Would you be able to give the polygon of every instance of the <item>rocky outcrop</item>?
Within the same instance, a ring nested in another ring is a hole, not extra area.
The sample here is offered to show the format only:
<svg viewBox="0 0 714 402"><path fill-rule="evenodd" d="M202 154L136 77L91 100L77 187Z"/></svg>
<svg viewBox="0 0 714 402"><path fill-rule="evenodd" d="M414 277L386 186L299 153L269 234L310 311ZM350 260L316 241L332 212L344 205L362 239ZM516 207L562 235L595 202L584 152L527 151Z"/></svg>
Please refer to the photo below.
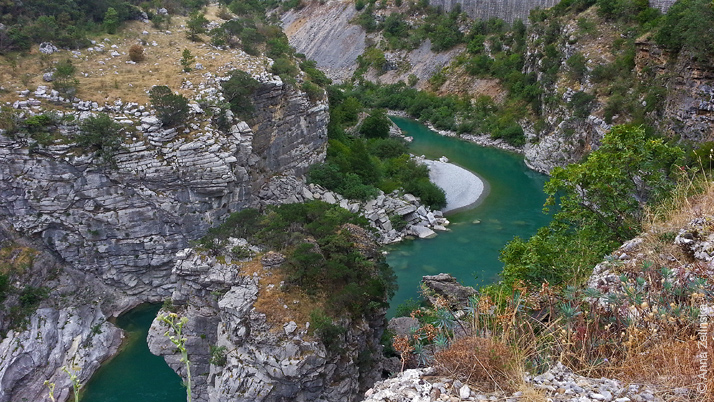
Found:
<svg viewBox="0 0 714 402"><path fill-rule="evenodd" d="M95 102L64 99L44 86L34 92L22 91L13 105L21 119L45 112L50 102L67 106L54 114L58 140L47 146L36 143L28 133L0 133L0 218L22 236L41 239L41 246L57 257L62 273L73 272L78 284L74 291L40 282L51 289L52 295L30 319L27 328L10 331L0 345L0 401L41 400L47 389L41 384L48 379L56 383L58 401L67 399L68 378L60 369L74 359L81 370L77 377L84 382L118 347L120 331L104 320L142 302L162 300L172 294L174 285L169 281L176 253L230 213L259 204L258 191L274 174L302 174L309 165L324 159L326 145L327 105L309 101L306 95L269 74L254 75L261 83L254 99L256 107L254 119L247 122L234 119L226 131L217 129L204 109L221 102L220 81L225 78L206 72L201 83L195 84L197 102L192 101L190 118L181 129L164 128L148 106L119 101L102 105ZM129 129L123 148L115 157L116 167L103 166L95 155L74 145L78 122L96 113L105 113ZM85 299L63 298L58 306L60 294L86 293Z"/></svg>
<svg viewBox="0 0 714 402"><path fill-rule="evenodd" d="M368 33L360 26L349 22L357 17L358 13L352 0L330 0L332 1L310 2L303 8L290 10L281 17L282 26L291 44L299 52L316 61L318 67L336 82L343 82L351 78L358 66L357 59L371 43L378 43L381 39L378 34ZM448 51L439 53L431 51L431 41L425 40L418 48L410 51L402 50L385 52L386 67L378 71L371 71L364 77L371 81L389 84L401 81L407 82L410 74L414 74L419 80L417 87L421 89L427 88L429 78L452 61L454 57L463 51L463 45Z"/></svg>
<svg viewBox="0 0 714 402"><path fill-rule="evenodd" d="M30 318L24 330L10 330L0 343L0 401L6 402L17 401L44 401L49 391L44 381L56 384L56 400L64 400L68 398L72 385L69 375L62 370L64 366L83 383L99 368L100 364L114 354L120 346L122 335L120 330L108 322L103 314L96 306L87 305L79 307L57 308L40 308Z"/></svg>
<svg viewBox="0 0 714 402"><path fill-rule="evenodd" d="M299 52L316 61L318 67L326 73L332 79L340 82L350 78L357 65L357 58L365 51L367 34L360 26L349 23L357 14L354 2L350 0L334 0L327 2L311 2L301 9L293 9L284 14L281 19L284 31L288 37L291 45Z"/></svg>
<svg viewBox="0 0 714 402"><path fill-rule="evenodd" d="M259 193L260 205L271 205L319 200L332 204L337 204L350 211L364 216L378 233L377 242L381 244L388 244L401 241L405 236L415 236L421 238L435 237L437 231L445 231L449 222L440 211L433 211L427 206L422 205L419 198L409 194L401 194L396 190L389 194L380 193L376 198L368 201L349 200L336 193L314 184L305 184L304 181L290 176L275 176L261 188Z"/></svg>
<svg viewBox="0 0 714 402"><path fill-rule="evenodd" d="M445 10L450 11L458 6L464 12L468 14L471 18L487 20L491 18L499 18L509 23L519 19L528 24L529 11L536 8L550 8L559 2L556 0L491 0L486 1L468 0L429 0L429 4L436 7L440 7Z"/></svg>
<svg viewBox="0 0 714 402"><path fill-rule="evenodd" d="M636 42L638 50L636 57L637 68L642 79L646 79L645 71L654 71L659 75L671 75L666 82L667 90L662 117L656 121L660 129L672 136L677 136L684 140L699 143L714 140L714 69L692 62L688 54L684 52L673 63L670 55L665 52L649 40L642 39Z"/></svg>
<svg viewBox="0 0 714 402"><path fill-rule="evenodd" d="M509 393L504 392L482 393L457 380L441 375L432 368L407 370L395 377L378 383L365 393L364 402L400 402L415 401L424 402L447 401L499 401L516 402L524 400L531 400L535 397L554 402L568 402L575 401L582 402L605 401L625 402L632 401L650 401L661 402L674 399L663 399L657 389L636 384L627 385L619 381L603 378L590 378L574 374L570 369L558 363L545 373L537 376L526 375L522 389L528 390L528 397L524 391ZM677 389L668 391L669 398L682 397L682 390Z"/></svg>
<svg viewBox="0 0 714 402"><path fill-rule="evenodd" d="M120 123L135 126L137 131L124 151L116 156L117 169L98 167L92 156L80 153L70 144L57 144L35 150L23 138L0 136L0 215L22 233L41 236L47 245L71 265L96 275L106 284L143 299L168 296L170 290L161 285L170 274L174 254L187 245L188 241L202 236L206 229L231 212L238 211L258 201L256 191L273 174L302 174L309 164L323 160L326 142L327 107L323 104L313 104L301 93L283 86L279 80L265 80L256 97L256 123L253 128L244 122L235 122L228 133L215 129L204 115L195 113L185 132L162 128L158 120L144 107L132 103L101 106L76 102L77 112L67 112L61 117L81 119L93 112L110 113ZM77 125L60 125L59 130L63 137L72 138L77 130ZM206 87L214 88L219 81L208 72Z"/></svg>
<svg viewBox="0 0 714 402"><path fill-rule="evenodd" d="M121 331L107 321L107 314L99 307L103 301L114 298L115 294L108 288L87 286L93 278L66 266L53 254L44 249L39 241L23 238L0 222L0 263L3 267L3 274L13 274L13 279L3 290L3 308L0 312L0 320L4 335L0 341L0 401L44 401L49 391L44 381L55 383L57 400L66 400L71 386L70 376L62 369L66 368L85 383L100 364L116 352L122 337ZM28 289L35 289L39 294L43 288L49 289L59 297L50 299L28 317L22 317L28 303L33 306L38 300L28 302Z"/></svg>
<svg viewBox="0 0 714 402"><path fill-rule="evenodd" d="M474 288L462 285L451 274L445 273L441 273L437 275L423 277L421 283L425 290L424 294L428 301L434 306L440 306L440 299L447 303L449 308L460 309L466 307L469 303L469 299L478 293Z"/></svg>
<svg viewBox="0 0 714 402"><path fill-rule="evenodd" d="M384 312L357 320L344 318L338 324L347 330L330 341L334 346L328 346L310 332L311 323L289 316L277 321L273 318L275 311L266 310L265 303L278 297L282 290L266 282L282 259L274 253L268 253L262 260L239 262L206 256L189 249L180 252L173 272L177 284L171 300L179 310L178 316L189 318L183 329L188 340L186 345L192 366L194 401L226 401L354 401L359 391L363 391L382 374L363 358L373 353L376 358L380 352L379 340L384 328ZM152 352L164 356L169 365L181 375L185 377L185 365L180 362L174 346L164 335L166 327L156 319L150 331L149 344ZM279 303L266 308L292 311ZM294 300L295 306L306 301Z"/></svg>

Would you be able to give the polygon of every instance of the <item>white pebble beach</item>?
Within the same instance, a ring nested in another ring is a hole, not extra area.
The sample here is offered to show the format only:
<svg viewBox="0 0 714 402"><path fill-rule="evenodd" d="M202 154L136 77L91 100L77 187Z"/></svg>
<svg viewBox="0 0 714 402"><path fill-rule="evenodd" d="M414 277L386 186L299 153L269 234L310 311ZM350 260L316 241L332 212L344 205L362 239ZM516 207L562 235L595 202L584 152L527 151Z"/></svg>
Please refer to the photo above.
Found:
<svg viewBox="0 0 714 402"><path fill-rule="evenodd" d="M465 169L451 163L447 163L440 161L424 160L424 163L430 168L429 177L432 182L445 191L447 205L442 210L442 212L447 212L467 207L477 202L483 193L484 189L484 183L477 175Z"/></svg>

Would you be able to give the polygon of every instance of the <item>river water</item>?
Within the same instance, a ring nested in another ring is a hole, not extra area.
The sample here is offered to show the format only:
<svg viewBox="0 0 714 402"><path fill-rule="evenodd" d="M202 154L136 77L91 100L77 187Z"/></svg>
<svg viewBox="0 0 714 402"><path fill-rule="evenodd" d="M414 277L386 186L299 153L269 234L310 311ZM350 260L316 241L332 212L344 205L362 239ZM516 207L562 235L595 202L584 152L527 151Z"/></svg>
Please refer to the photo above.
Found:
<svg viewBox="0 0 714 402"><path fill-rule="evenodd" d="M166 364L163 358L150 353L146 340L149 328L160 308L161 304L146 304L135 308L117 318L116 325L125 330L128 336L120 352L106 364L97 371L86 386L82 395L81 402L186 402L186 394L181 378Z"/></svg>
<svg viewBox="0 0 714 402"><path fill-rule="evenodd" d="M547 176L528 170L520 155L496 149L483 147L456 139L440 136L419 123L407 119L393 118L396 124L414 139L410 146L411 153L435 159L445 155L453 163L478 174L485 183L487 192L477 206L447 215L451 223L449 232L442 232L434 239L406 241L388 248L387 260L398 275L399 290L392 301L391 315L396 306L410 298L417 299L420 279L424 276L444 272L451 273L467 286L496 282L503 265L498 260L499 250L515 236L528 237L549 221L549 217L541 212L545 197L542 188ZM117 325L128 333L128 337L120 353L98 371L86 386L82 396L81 402L183 402L187 398L180 378L165 363L163 358L150 354L146 341L148 330L161 305L141 305L116 319Z"/></svg>
<svg viewBox="0 0 714 402"><path fill-rule="evenodd" d="M542 188L548 177L527 168L521 155L497 149L484 147L460 140L439 135L413 120L394 117L393 121L409 136L414 138L409 149L415 155L424 155L429 159L436 159L445 155L451 162L475 173L486 183L487 192L475 207L446 215L451 223L450 232L440 233L433 239L406 241L388 248L387 262L392 266L398 277L399 289L392 301L390 313L407 299L418 297L419 284L423 275L433 275L444 272L453 274L463 284L473 286L492 283L499 280L502 264L498 259L501 248L516 235L526 239L534 234L538 228L547 224L551 218L541 211L546 198Z"/></svg>

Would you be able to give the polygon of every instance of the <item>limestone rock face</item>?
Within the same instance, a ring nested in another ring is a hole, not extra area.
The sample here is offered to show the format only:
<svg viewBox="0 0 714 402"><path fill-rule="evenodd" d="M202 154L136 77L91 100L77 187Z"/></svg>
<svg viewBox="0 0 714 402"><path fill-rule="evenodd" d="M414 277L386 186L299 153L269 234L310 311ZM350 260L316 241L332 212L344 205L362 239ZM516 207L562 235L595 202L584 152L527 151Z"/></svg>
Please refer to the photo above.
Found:
<svg viewBox="0 0 714 402"><path fill-rule="evenodd" d="M0 344L0 401L5 402L26 400L31 401L44 401L47 395L47 388L44 384L45 379L56 384L56 396L58 400L65 400L72 386L68 375L61 370L64 365L69 368L78 367L80 371L74 371L82 382L86 382L101 363L116 352L121 342L122 335L120 330L107 322L105 316L93 306L58 308L41 308L30 318L26 329L21 331L10 330Z"/></svg>
<svg viewBox="0 0 714 402"><path fill-rule="evenodd" d="M71 270L80 284L68 291L50 286L52 295L31 318L28 328L9 332L0 344L0 401L43 400L47 391L43 383L46 379L57 383L57 401L65 401L69 394L58 390L70 388L66 374L60 371L74 357L81 370L78 377L84 383L101 363L117 351L121 331L104 321L142 302L163 300L174 293L174 284L170 281L176 253L232 212L260 204L258 190L273 174L301 175L309 164L325 159L328 114L326 104L310 102L303 92L284 86L277 77L266 74L257 78L261 84L254 98L256 124L251 128L248 123L234 119L227 130L218 129L198 104L193 104L187 123L178 129L164 127L147 106L119 101L101 106L95 102L62 100L46 87L38 87L33 99L19 100L12 105L24 118L44 112L43 101L66 102L73 108L58 113L57 131L63 141L41 146L25 133L0 133L0 222L12 227L21 237L38 239L41 247L61 261L61 277ZM81 150L72 143L79 129L76 122L98 113L106 113L118 123L130 128L122 150L115 157L116 167L104 166L90 150ZM197 100L208 103L219 100L221 78L207 72L197 87L202 91ZM194 320L205 326L219 319L209 314ZM59 294L71 294L78 289L88 297L59 299ZM280 193L274 196L284 203L292 194ZM34 286L47 286L46 282L30 283ZM232 278L210 279L228 281Z"/></svg>
<svg viewBox="0 0 714 402"><path fill-rule="evenodd" d="M116 169L99 167L91 154L79 155L70 145L53 145L36 152L21 138L0 135L0 215L20 233L42 237L46 245L74 267L97 275L104 283L132 295L139 295L143 299L169 296L171 290L163 286L171 271L174 254L228 214L257 203L256 187L273 174L303 174L308 165L324 159L326 144L327 106L320 104L311 104L301 92L283 87L281 82L266 81L256 96L255 103L258 124L252 129L244 122L238 122L226 133L201 120L211 118L195 115L189 134L178 135L175 129L163 129L156 118L150 115L129 119L138 106L129 104L110 110L78 102L78 107L110 112L116 120L126 119L138 129L139 133L116 158ZM78 132L76 126L60 126L61 135L71 138ZM78 112L76 117L81 119L87 112ZM290 194L279 194L285 200Z"/></svg>
<svg viewBox="0 0 714 402"><path fill-rule="evenodd" d="M275 266L265 267L251 275L244 273L246 265L236 264L205 256L189 249L181 252L173 271L177 286L172 296L173 304L179 308L178 316L189 318L183 333L187 335L187 347L192 367L194 400L203 402L252 401L352 401L378 378L380 372L366 367L359 368L355 361L368 350L378 354L380 337L384 327L384 311L374 317L353 321L344 318L340 324L348 330L336 340L340 347L340 352L327 348L320 340L308 333L309 323L290 321L283 323L272 322L256 306L259 295L277 291L276 288L261 286L261 276L268 275ZM149 345L152 353L163 355L170 366L185 378L186 373L176 349L164 335L167 326L155 319L149 334ZM277 259L272 258L266 261L271 264ZM215 350L221 350L219 358Z"/></svg>

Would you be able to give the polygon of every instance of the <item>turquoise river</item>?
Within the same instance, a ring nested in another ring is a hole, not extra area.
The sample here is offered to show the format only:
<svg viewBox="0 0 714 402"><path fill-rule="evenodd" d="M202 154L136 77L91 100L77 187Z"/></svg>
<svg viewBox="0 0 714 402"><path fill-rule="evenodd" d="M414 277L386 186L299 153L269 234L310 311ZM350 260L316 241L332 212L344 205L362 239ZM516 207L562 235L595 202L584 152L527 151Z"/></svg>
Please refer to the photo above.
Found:
<svg viewBox="0 0 714 402"><path fill-rule="evenodd" d="M547 177L531 171L525 166L522 156L496 149L483 147L456 139L440 136L418 123L408 119L394 118L395 123L414 139L410 146L412 153L434 159L445 156L453 163L478 174L486 182L487 192L475 207L446 216L451 222L450 231L441 233L433 239L421 240L409 240L389 247L388 262L398 275L399 289L392 302L392 312L396 306L408 299L417 297L421 276L446 272L451 273L466 285L488 284L497 281L502 265L498 259L500 249L515 236L528 237L550 219L541 212L545 197L541 189ZM117 324L128 333L128 338L120 353L101 368L87 385L82 397L81 402L181 402L186 400L180 378L158 357L149 352L146 341L149 326L160 305L143 305L117 318Z"/></svg>

